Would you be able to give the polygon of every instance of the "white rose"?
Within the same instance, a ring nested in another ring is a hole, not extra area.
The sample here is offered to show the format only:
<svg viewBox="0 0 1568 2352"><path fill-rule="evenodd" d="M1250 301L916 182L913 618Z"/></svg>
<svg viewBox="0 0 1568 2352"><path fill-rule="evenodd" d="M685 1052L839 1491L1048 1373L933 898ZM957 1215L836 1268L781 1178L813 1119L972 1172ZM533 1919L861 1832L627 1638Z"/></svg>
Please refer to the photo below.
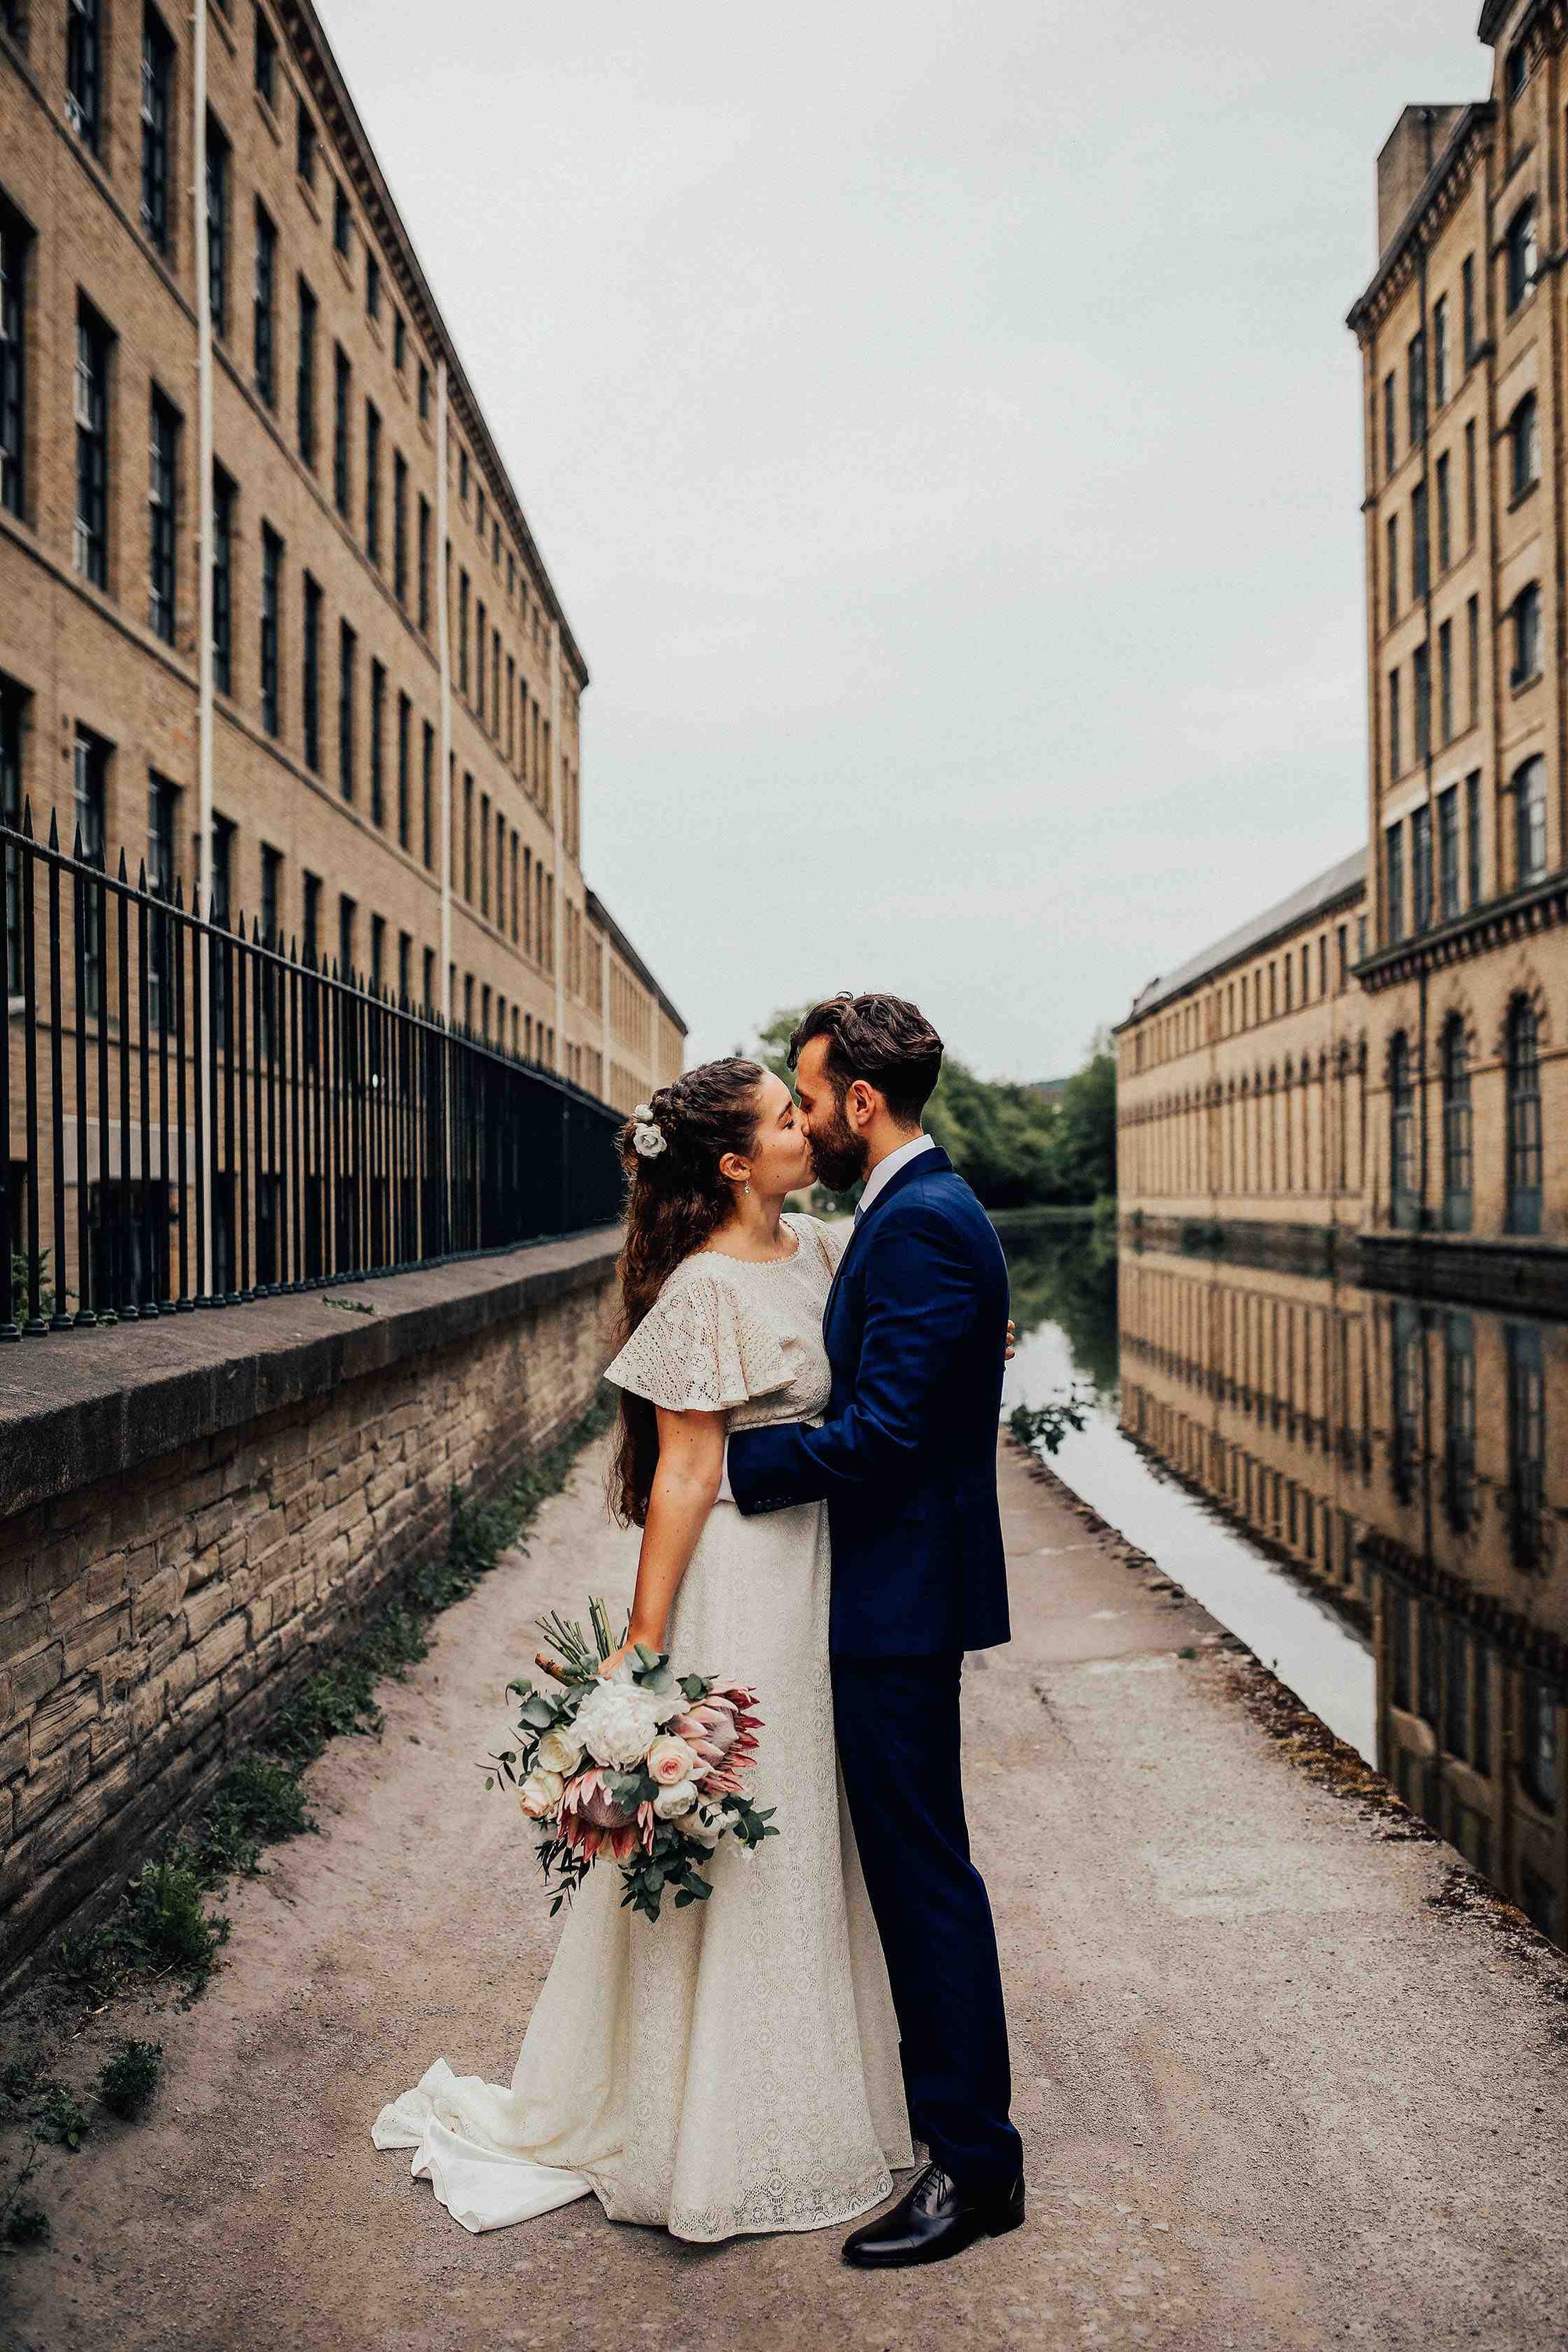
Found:
<svg viewBox="0 0 1568 2352"><path fill-rule="evenodd" d="M536 1766L549 1772L564 1776L572 1775L581 1762L584 1751L582 1744L567 1728L558 1727L547 1732L540 1741L536 1757Z"/></svg>
<svg viewBox="0 0 1568 2352"><path fill-rule="evenodd" d="M667 1820L679 1819L691 1811L698 1802L698 1790L694 1781L685 1780L671 1786L660 1787L653 1801L653 1808L657 1817Z"/></svg>
<svg viewBox="0 0 1568 2352"><path fill-rule="evenodd" d="M596 1764L626 1770L641 1762L657 1734L665 1700L632 1683L597 1681L584 1697L574 1718L573 1729Z"/></svg>
<svg viewBox="0 0 1568 2352"><path fill-rule="evenodd" d="M654 1780L663 1787L672 1787L689 1781L698 1769L700 1759L685 1739L669 1734L662 1734L652 1741L647 1755L647 1769Z"/></svg>
<svg viewBox="0 0 1568 2352"><path fill-rule="evenodd" d="M543 1820L554 1817L563 1793L564 1782L561 1775L553 1771L535 1769L526 1777L520 1789L520 1806L530 1819Z"/></svg>

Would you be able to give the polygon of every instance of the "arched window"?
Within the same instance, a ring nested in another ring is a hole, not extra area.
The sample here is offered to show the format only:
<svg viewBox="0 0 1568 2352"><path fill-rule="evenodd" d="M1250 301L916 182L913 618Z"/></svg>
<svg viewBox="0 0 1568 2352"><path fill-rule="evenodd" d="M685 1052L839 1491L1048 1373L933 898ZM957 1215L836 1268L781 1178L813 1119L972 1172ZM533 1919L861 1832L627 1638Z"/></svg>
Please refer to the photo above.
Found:
<svg viewBox="0 0 1568 2352"><path fill-rule="evenodd" d="M1527 201L1514 215L1505 237L1505 283L1506 307L1510 313L1516 311L1534 286L1538 263L1538 246L1534 201Z"/></svg>
<svg viewBox="0 0 1568 2352"><path fill-rule="evenodd" d="M1405 1032L1395 1034L1390 1052L1390 1090L1391 1198L1392 1220L1396 1229L1414 1230L1417 1223L1415 1107L1411 1050Z"/></svg>
<svg viewBox="0 0 1568 2352"><path fill-rule="evenodd" d="M1507 1229L1512 1234L1539 1234L1542 1223L1542 1118L1539 1020L1530 1000L1518 996L1510 1006L1507 1024L1506 1074Z"/></svg>
<svg viewBox="0 0 1568 2352"><path fill-rule="evenodd" d="M1521 765L1513 781L1516 846L1516 880L1521 887L1543 878L1547 868L1546 821L1546 777L1544 758L1539 754Z"/></svg>
<svg viewBox="0 0 1568 2352"><path fill-rule="evenodd" d="M1447 1017L1440 1035L1443 1159L1443 1219L1445 1229L1453 1232L1469 1231L1472 1213L1472 1140L1471 1090L1468 1045L1463 1017L1456 1012Z"/></svg>
<svg viewBox="0 0 1568 2352"><path fill-rule="evenodd" d="M1521 590L1512 607L1513 652L1510 685L1520 687L1537 677L1542 670L1542 601L1539 584L1531 583Z"/></svg>
<svg viewBox="0 0 1568 2352"><path fill-rule="evenodd" d="M1508 425L1510 457L1511 496L1517 501L1539 480L1540 471L1539 405L1535 393L1528 393L1516 405Z"/></svg>

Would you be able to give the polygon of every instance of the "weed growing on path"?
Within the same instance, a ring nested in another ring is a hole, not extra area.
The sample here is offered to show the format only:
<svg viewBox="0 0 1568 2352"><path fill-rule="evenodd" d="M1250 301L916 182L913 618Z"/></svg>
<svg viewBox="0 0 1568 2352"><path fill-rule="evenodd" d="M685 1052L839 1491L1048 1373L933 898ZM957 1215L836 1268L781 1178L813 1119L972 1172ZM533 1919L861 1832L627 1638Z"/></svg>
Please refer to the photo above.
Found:
<svg viewBox="0 0 1568 2352"><path fill-rule="evenodd" d="M48 2237L48 2218L22 2193L36 2166L39 2139L77 2149L91 2126L91 2101L128 2120L138 2120L153 2099L162 2066L162 2043L125 2039L102 2068L93 2090L80 2094L53 2076L53 2063L112 2001L135 1996L151 1999L177 1984L185 2007L205 1990L231 1926L226 1914L206 1909L208 1896L231 1874L256 1875L264 1846L316 1831L301 1778L305 1769L339 1735L378 1735L384 1721L374 1694L383 1676L399 1679L429 1654L429 1622L468 1593L524 1536L543 1503L563 1487L580 1451L608 1426L614 1404L604 1391L581 1421L498 1496L481 1504L452 1488L449 1540L442 1556L416 1567L360 1633L308 1676L266 1726L257 1744L229 1763L200 1817L163 1840L103 1926L61 1938L49 1975L37 1981L0 2021L0 2038L13 2052L0 2057L0 2127L26 2127L30 2137L7 2187L0 2184L0 2249L39 2244Z"/></svg>

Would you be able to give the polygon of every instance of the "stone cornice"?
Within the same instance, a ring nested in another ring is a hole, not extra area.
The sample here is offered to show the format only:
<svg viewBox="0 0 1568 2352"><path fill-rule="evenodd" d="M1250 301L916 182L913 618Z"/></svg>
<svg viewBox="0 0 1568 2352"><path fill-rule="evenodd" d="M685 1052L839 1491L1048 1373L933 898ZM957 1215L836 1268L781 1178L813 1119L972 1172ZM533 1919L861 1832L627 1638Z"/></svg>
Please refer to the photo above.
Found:
<svg viewBox="0 0 1568 2352"><path fill-rule="evenodd" d="M1475 162L1486 145L1496 119L1496 107L1489 100L1465 108L1368 286L1347 313L1346 323L1362 340L1380 324L1413 278L1420 246L1429 243L1456 209L1467 188Z"/></svg>
<svg viewBox="0 0 1568 2352"><path fill-rule="evenodd" d="M280 22L380 243L410 314L433 353L446 357L449 394L477 460L488 478L494 503L504 515L532 572L544 604L560 627L563 650L581 687L587 685L589 673L517 495L373 148L310 0L275 0Z"/></svg>
<svg viewBox="0 0 1568 2352"><path fill-rule="evenodd" d="M1472 910L1449 924L1379 951L1356 968L1355 976L1369 994L1487 952L1568 920L1568 874L1560 874L1544 883Z"/></svg>
<svg viewBox="0 0 1568 2352"><path fill-rule="evenodd" d="M1568 1680L1568 1644L1549 1628L1531 1623L1499 1596L1482 1591L1433 1560L1424 1559L1382 1530L1370 1529L1358 1541L1358 1553L1379 1571L1415 1591L1432 1594L1454 1613L1486 1632L1499 1645L1523 1664L1540 1669L1560 1681Z"/></svg>

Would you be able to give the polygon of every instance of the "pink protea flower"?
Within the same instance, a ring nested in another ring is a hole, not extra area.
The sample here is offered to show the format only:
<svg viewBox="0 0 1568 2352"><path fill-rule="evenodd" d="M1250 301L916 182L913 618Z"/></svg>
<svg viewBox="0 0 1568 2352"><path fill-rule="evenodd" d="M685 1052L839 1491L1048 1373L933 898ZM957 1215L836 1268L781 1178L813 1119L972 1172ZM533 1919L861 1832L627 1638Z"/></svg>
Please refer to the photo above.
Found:
<svg viewBox="0 0 1568 2352"><path fill-rule="evenodd" d="M569 1844L590 1855L596 1854L603 1845L630 1832L632 1847L636 1847L635 1812L615 1799L605 1785L605 1773L596 1766L574 1776L568 1783L561 1801L560 1830ZM617 1858L625 1858L617 1847Z"/></svg>

